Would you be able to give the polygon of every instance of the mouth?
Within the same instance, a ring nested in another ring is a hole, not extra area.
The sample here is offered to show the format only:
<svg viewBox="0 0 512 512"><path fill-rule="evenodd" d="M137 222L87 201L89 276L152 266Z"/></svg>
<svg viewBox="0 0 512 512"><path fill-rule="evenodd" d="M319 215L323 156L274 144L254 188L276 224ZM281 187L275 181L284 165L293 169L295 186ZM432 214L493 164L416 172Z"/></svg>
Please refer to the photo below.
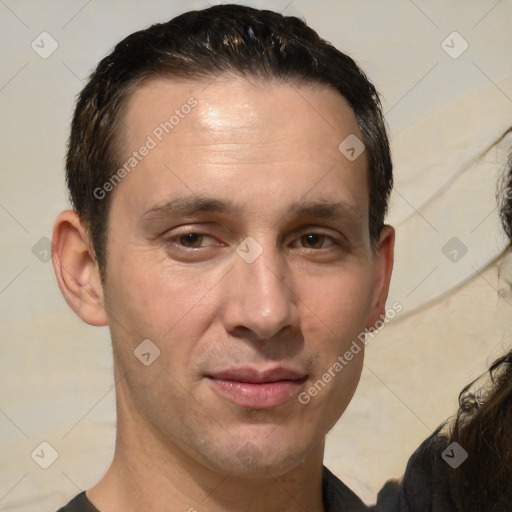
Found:
<svg viewBox="0 0 512 512"><path fill-rule="evenodd" d="M241 407L249 409L269 409L278 407L284 404L294 396L300 390L307 378L306 374L282 367L278 367L263 371L252 368L243 368L233 369L207 374L206 378L216 393L221 397Z"/></svg>

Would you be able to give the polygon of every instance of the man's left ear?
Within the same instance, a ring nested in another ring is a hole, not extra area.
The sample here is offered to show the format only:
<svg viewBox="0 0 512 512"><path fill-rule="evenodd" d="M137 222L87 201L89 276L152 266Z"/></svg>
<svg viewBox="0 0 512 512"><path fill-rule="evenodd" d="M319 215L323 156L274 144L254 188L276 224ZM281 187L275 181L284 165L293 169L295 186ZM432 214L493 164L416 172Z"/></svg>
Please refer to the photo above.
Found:
<svg viewBox="0 0 512 512"><path fill-rule="evenodd" d="M374 284L373 295L366 327L369 329L374 326L377 321L381 319L386 312L385 306L388 295L393 266L394 257L395 231L393 226L385 225L382 230L375 252L374 259Z"/></svg>
<svg viewBox="0 0 512 512"><path fill-rule="evenodd" d="M52 245L52 260L59 287L67 303L84 322L96 326L103 326L108 324L108 320L103 303L103 287L101 281L97 262L93 255L92 246L88 232L76 212L68 210L61 213L56 220L54 227Z"/></svg>

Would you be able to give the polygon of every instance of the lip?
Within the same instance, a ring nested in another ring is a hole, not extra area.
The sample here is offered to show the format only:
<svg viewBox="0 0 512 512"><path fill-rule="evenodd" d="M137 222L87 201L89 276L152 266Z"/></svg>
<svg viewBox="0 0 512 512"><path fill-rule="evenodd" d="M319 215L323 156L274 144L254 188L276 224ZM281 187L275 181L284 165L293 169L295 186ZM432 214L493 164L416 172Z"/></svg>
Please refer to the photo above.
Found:
<svg viewBox="0 0 512 512"><path fill-rule="evenodd" d="M307 379L305 374L294 370L281 367L261 371L253 368L241 368L225 370L206 375L207 379L215 392L221 397L228 400L238 406L250 409L266 409L275 408L284 404L297 393Z"/></svg>

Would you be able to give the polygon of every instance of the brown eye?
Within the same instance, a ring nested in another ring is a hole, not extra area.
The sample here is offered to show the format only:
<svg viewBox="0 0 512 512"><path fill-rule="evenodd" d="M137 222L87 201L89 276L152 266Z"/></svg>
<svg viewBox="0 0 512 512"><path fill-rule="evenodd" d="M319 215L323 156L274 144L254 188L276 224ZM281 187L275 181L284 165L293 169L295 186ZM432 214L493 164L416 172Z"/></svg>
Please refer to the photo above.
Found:
<svg viewBox="0 0 512 512"><path fill-rule="evenodd" d="M324 242L326 238L326 235L311 233L301 236L301 242L304 247L317 249L322 248Z"/></svg>
<svg viewBox="0 0 512 512"><path fill-rule="evenodd" d="M188 233L188 234L180 236L179 240L180 244L186 247L191 247L193 248L200 247L203 240L203 235L200 235L196 233Z"/></svg>

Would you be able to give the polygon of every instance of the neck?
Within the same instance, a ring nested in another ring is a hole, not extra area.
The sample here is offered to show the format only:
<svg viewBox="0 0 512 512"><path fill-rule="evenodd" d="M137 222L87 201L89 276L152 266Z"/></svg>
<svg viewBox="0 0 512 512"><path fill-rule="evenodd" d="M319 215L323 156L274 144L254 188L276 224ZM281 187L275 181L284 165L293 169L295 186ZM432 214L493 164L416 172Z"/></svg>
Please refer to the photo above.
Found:
<svg viewBox="0 0 512 512"><path fill-rule="evenodd" d="M162 440L131 407L122 407L118 398L118 422L115 454L111 466L100 482L87 491L88 498L102 512L134 512L139 510L165 512L236 512L242 508L249 512L263 511L296 512L300 511L323 512L322 489L322 473L323 443L302 463L281 476L240 477L235 473L220 473L198 462L167 440Z"/></svg>

